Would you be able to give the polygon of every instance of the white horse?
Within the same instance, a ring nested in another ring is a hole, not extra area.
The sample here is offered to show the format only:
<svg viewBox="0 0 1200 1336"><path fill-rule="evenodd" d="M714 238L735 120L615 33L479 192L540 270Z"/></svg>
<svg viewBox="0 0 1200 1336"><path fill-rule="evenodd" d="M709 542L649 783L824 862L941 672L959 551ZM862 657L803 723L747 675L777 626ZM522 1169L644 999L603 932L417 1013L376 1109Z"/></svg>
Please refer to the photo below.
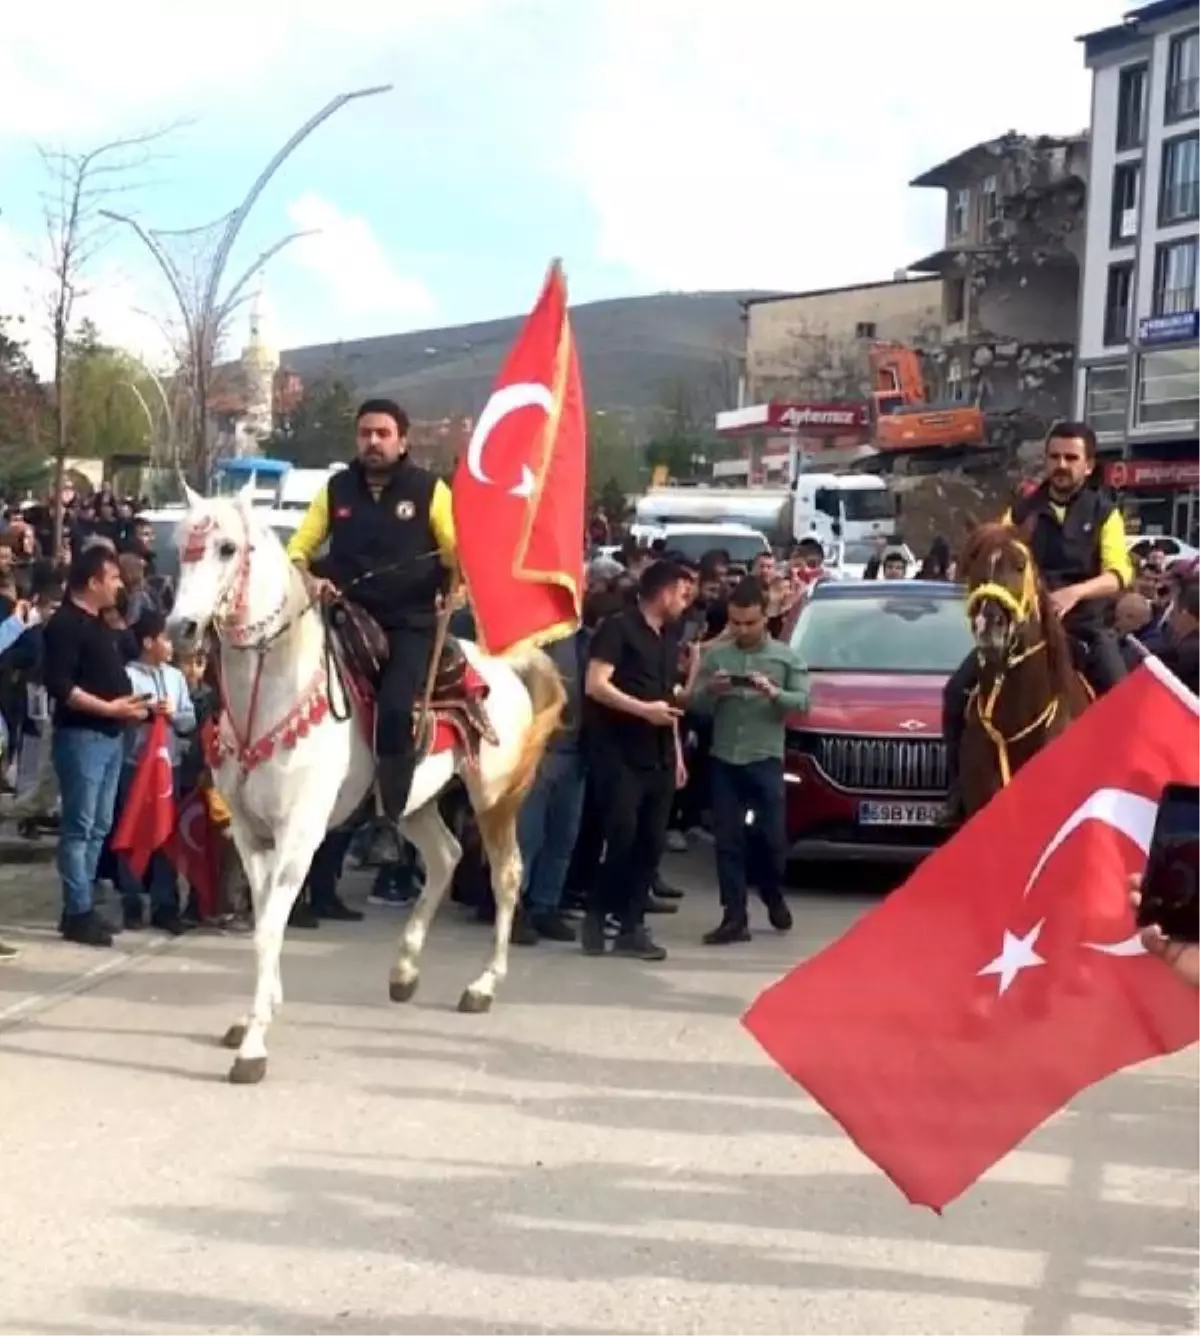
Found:
<svg viewBox="0 0 1200 1336"><path fill-rule="evenodd" d="M338 683L327 681L326 627L278 538L252 508L249 489L236 498L205 499L190 491L178 537L182 573L170 622L177 639L193 643L211 627L219 637L222 705L214 783L231 811L231 833L249 880L255 916L256 982L251 1012L229 1028L222 1042L238 1051L228 1078L239 1085L259 1082L266 1073L266 1030L283 998L280 959L287 919L326 831L352 817L374 786L374 758L365 728L354 707L346 719ZM462 853L439 813L436 798L457 774L465 783L490 865L496 904L494 948L486 969L462 992L460 1011L487 1012L507 968L509 934L522 874L515 832L517 812L562 712L565 692L552 662L537 649L491 658L467 641L462 649L488 688L486 707L499 745L482 741L476 768L461 749L430 754L417 767L400 831L421 853L426 869L426 886L403 928L388 991L393 1002L409 1001L417 989L420 957L427 931Z"/></svg>

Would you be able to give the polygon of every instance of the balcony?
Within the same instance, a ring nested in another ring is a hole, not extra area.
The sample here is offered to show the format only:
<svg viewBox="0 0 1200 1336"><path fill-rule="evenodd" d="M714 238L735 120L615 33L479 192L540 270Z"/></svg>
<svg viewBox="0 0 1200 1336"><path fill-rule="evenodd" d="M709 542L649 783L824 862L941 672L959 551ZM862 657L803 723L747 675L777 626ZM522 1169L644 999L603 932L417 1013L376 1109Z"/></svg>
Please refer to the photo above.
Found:
<svg viewBox="0 0 1200 1336"><path fill-rule="evenodd" d="M1169 315L1190 312L1196 308L1195 285L1165 288L1157 292L1154 307L1154 315Z"/></svg>

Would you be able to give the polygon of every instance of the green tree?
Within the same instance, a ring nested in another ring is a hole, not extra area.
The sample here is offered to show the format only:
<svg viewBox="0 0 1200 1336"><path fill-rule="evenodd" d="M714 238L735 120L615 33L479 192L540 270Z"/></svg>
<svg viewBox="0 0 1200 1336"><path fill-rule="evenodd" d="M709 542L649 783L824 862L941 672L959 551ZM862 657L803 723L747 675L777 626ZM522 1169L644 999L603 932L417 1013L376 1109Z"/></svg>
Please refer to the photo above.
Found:
<svg viewBox="0 0 1200 1336"><path fill-rule="evenodd" d="M31 489L41 490L45 487L53 430L53 416L49 398L30 362L23 342L10 333L4 319L0 316L0 490L12 495Z"/></svg>
<svg viewBox="0 0 1200 1336"><path fill-rule="evenodd" d="M265 449L271 454L303 467L326 467L331 463L345 457L354 440L356 403L354 386L342 377L333 376L315 380L305 387L300 399L283 414Z"/></svg>
<svg viewBox="0 0 1200 1336"><path fill-rule="evenodd" d="M614 519L619 520L624 509L624 496L637 489L639 482L639 464L637 452L619 416L602 410L589 412L587 423L587 472L589 509L599 505Z"/></svg>
<svg viewBox="0 0 1200 1336"><path fill-rule="evenodd" d="M157 399L144 367L130 355L103 342L94 324L84 319L65 347L62 378L69 453L77 457L109 460L115 455L147 455L157 427L152 416L148 416L148 406Z"/></svg>

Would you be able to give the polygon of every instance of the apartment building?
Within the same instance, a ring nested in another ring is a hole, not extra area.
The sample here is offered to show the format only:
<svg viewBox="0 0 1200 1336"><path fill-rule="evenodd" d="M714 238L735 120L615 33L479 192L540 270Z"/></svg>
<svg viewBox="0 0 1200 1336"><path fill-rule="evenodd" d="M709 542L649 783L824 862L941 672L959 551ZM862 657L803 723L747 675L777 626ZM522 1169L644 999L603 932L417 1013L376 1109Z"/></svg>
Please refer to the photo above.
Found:
<svg viewBox="0 0 1200 1336"><path fill-rule="evenodd" d="M1051 421L1070 413L1074 391L1074 349L1087 185L1087 136L1028 136L1011 132L968 148L916 177L912 186L945 190L945 232L940 248L909 266L915 272L936 275L941 284L942 345L927 356L933 393L940 400L974 402L988 412L993 435L1007 414L1017 439L1039 437Z"/></svg>
<svg viewBox="0 0 1200 1336"><path fill-rule="evenodd" d="M1200 375L1198 264L1200 225L1200 35L1194 1L1159 0L1129 12L1121 24L1082 36L1086 64L1093 72L1088 204L1078 345L1076 409L1098 432L1103 449L1123 458L1110 471L1110 480L1126 489L1126 506L1146 531L1170 532L1195 541L1198 524L1198 382Z"/></svg>

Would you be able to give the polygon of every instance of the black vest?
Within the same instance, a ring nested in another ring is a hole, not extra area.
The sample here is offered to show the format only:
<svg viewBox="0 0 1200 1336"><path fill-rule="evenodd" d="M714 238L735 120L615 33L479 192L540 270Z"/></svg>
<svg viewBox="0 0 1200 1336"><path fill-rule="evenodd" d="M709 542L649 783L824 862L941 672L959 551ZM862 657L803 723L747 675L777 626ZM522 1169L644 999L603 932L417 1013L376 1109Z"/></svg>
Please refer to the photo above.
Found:
<svg viewBox="0 0 1200 1336"><path fill-rule="evenodd" d="M1045 586L1054 590L1093 579L1102 573L1101 548L1101 529L1116 507L1109 492L1085 484L1066 504L1063 522L1059 522L1045 482L1031 494L1018 500L1011 509L1012 524L1032 529L1030 545ZM1073 610L1066 623L1071 628L1101 619L1107 599L1084 601Z"/></svg>
<svg viewBox="0 0 1200 1336"><path fill-rule="evenodd" d="M373 496L358 461L333 475L328 482L329 548L327 564L331 578L386 629L434 624L437 596L444 586L445 575L430 522L431 504L438 477L404 457L395 465L379 496Z"/></svg>

